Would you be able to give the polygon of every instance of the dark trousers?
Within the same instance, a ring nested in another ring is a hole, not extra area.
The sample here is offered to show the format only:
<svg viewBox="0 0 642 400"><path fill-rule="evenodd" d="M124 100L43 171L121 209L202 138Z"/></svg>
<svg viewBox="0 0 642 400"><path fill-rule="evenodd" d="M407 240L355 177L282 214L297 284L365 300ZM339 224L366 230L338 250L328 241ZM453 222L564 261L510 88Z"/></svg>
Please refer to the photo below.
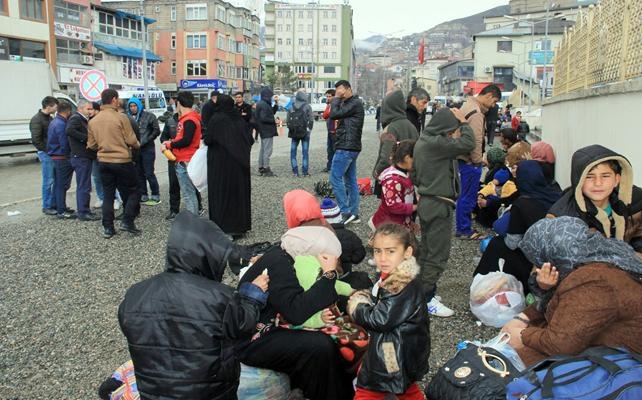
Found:
<svg viewBox="0 0 642 400"><path fill-rule="evenodd" d="M335 400L352 399L354 395L352 384L352 376L345 372L345 365L336 345L330 336L320 332L300 330L291 330L275 328L261 338L250 343L240 354L240 361L247 365L262 368L270 369L285 373L290 377L291 387L302 389L305 398L317 400Z"/></svg>
<svg viewBox="0 0 642 400"><path fill-rule="evenodd" d="M327 138L327 162L326 167L328 171L330 171L335 150L334 151L334 146L336 138L336 135L329 132L328 131Z"/></svg>
<svg viewBox="0 0 642 400"><path fill-rule="evenodd" d="M71 181L73 173L73 169L68 159L54 159L54 168L55 172L54 187L57 213L60 214L64 213L67 207L66 204L66 194L71 185Z"/></svg>
<svg viewBox="0 0 642 400"><path fill-rule="evenodd" d="M140 207L140 195L136 170L133 163L125 163L121 164L100 162L100 171L104 189L104 197L102 209L102 223L104 228L114 229L114 211L113 206L116 188L120 193L123 203L124 212L123 217L123 223L127 224L131 224L139 213Z"/></svg>
<svg viewBox="0 0 642 400"><path fill-rule="evenodd" d="M441 200L428 196L422 196L419 201L417 212L420 220L421 232L421 238L418 261L421 271L421 278L427 301L432 298L436 289L436 284L446 268L450 253L451 246L453 206Z"/></svg>
<svg viewBox="0 0 642 400"><path fill-rule="evenodd" d="M76 195L77 211L79 215L87 215L90 211L91 182L92 170L92 159L77 157L71 157L70 162L76 177Z"/></svg>
<svg viewBox="0 0 642 400"><path fill-rule="evenodd" d="M181 200L180 188L178 180L176 173L176 166L175 161L168 161L168 167L169 189L169 197L170 211L176 213L180 212L180 198ZM202 201L200 192L197 191L197 195L198 207L199 211L202 210Z"/></svg>
<svg viewBox="0 0 642 400"><path fill-rule="evenodd" d="M139 188L141 195L148 195L147 184L148 182L152 196L159 196L159 185L156 177L154 173L154 164L156 156L155 147L152 145L141 148L136 166L138 173Z"/></svg>

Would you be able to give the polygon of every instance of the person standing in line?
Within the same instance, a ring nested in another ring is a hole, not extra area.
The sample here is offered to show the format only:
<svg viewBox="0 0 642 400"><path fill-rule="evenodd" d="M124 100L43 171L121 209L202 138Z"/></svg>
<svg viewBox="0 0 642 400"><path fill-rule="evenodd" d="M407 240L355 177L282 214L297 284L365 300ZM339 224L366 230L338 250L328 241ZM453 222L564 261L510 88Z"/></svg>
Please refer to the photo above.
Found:
<svg viewBox="0 0 642 400"><path fill-rule="evenodd" d="M323 113L323 117L326 121L327 131L327 145L326 149L327 153L327 161L326 168L324 168L322 172L330 172L335 149L334 149L336 141L336 121L329 118L330 113L331 109L331 104L333 99L335 95L335 89L330 89L325 92L326 100L326 107Z"/></svg>
<svg viewBox="0 0 642 400"><path fill-rule="evenodd" d="M205 103L200 110L202 127L207 127L210 119L218 107L217 102L217 97L219 94L217 90L213 90L210 94L210 100Z"/></svg>
<svg viewBox="0 0 642 400"><path fill-rule="evenodd" d="M259 172L261 176L275 176L270 167L270 159L273 149L273 138L278 135L274 116L278 109L278 97L274 96L272 89L269 87L264 87L261 91L261 99L256 106L254 118L261 140L261 145L259 153ZM272 106L272 100L276 103Z"/></svg>
<svg viewBox="0 0 642 400"><path fill-rule="evenodd" d="M160 199L159 184L154 172L154 166L156 155L156 149L154 145L154 141L160 134L160 130L158 122L154 114L144 111L144 106L138 98L133 97L128 100L127 109L128 115L136 121L139 128L140 137L139 139L141 146L139 154L139 159L136 165L139 177L139 189L141 193L141 202L149 206L157 205L161 203ZM147 186L148 182L151 192L151 196L148 196Z"/></svg>
<svg viewBox="0 0 642 400"><path fill-rule="evenodd" d="M354 96L349 81L341 80L335 84L336 96L332 103L329 118L337 121L337 138L330 176L330 181L343 217L342 224L356 223L360 222L359 213L359 191L357 181L357 167L356 162L361 149L361 139L365 115L362 100Z"/></svg>
<svg viewBox="0 0 642 400"><path fill-rule="evenodd" d="M76 198L78 219L82 221L94 221L99 219L99 216L91 212L90 206L92 161L96 159L96 152L92 150L87 149L88 129L88 122L93 112L93 104L81 98L77 105L77 112L72 115L69 119L66 126L66 134L68 139L71 152L70 163L76 176Z"/></svg>
<svg viewBox="0 0 642 400"><path fill-rule="evenodd" d="M70 187L73 173L73 169L69 160L71 150L69 144L65 130L69 118L71 114L71 104L66 101L59 102L56 116L49 126L47 136L47 152L53 161L55 172L54 186L56 202L56 214L59 219L69 219L76 218L76 214L66 206L66 195L67 191Z"/></svg>
<svg viewBox="0 0 642 400"><path fill-rule="evenodd" d="M426 110L430 97L428 92L422 88L414 88L408 95L406 109L406 117L415 127L419 135L423 130L425 125L426 115Z"/></svg>
<svg viewBox="0 0 642 400"><path fill-rule="evenodd" d="M176 158L176 163L175 168L180 190L181 196L187 210L191 212L195 215L199 215L199 211L197 191L187 172L187 166L195 152L200 147L201 135L201 117L193 110L194 98L192 93L188 91L181 91L178 94L176 103L179 117L176 134L175 138L162 143L162 150L170 150Z"/></svg>
<svg viewBox="0 0 642 400"><path fill-rule="evenodd" d="M310 137L313 126L314 120L311 107L307 101L306 95L301 89L296 93L294 103L287 116L288 135L291 139L290 161L293 174L296 178L300 176L297 161L298 146L300 142L302 146L302 173L304 177L309 176L309 149Z"/></svg>
<svg viewBox="0 0 642 400"><path fill-rule="evenodd" d="M57 215L54 188L54 177L55 175L53 162L47 153L47 135L49 125L57 109L58 101L55 97L47 96L41 102L41 109L31 118L29 127L31 134L31 140L34 146L37 150L37 156L41 164L42 184L42 212L47 215Z"/></svg>
<svg viewBox="0 0 642 400"><path fill-rule="evenodd" d="M235 92L234 98L235 104L235 108L244 121L245 121L249 127L252 115L252 106L244 101L243 92Z"/></svg>
<svg viewBox="0 0 642 400"><path fill-rule="evenodd" d="M501 90L495 85L488 85L482 89L476 97L469 97L461 109L474 133L476 145L470 153L459 157L458 166L461 179L461 192L456 205L456 237L467 240L479 240L484 236L472 228L472 212L477 203L477 194L479 189L483 164L483 146L486 130L485 113L501 99Z"/></svg>
<svg viewBox="0 0 642 400"><path fill-rule="evenodd" d="M102 92L101 97L102 104L100 113L90 120L88 124L88 137L87 148L97 151L97 155L104 191L104 199L102 207L102 213L103 237L109 239L116 234L114 226L114 201L116 189L119 191L124 201L124 211L121 225L121 229L137 236L142 232L136 226L134 222L139 207L140 195L136 170L132 160L132 149L141 148L135 134L130 120L125 114L118 112L119 104L118 92L113 89L107 89Z"/></svg>

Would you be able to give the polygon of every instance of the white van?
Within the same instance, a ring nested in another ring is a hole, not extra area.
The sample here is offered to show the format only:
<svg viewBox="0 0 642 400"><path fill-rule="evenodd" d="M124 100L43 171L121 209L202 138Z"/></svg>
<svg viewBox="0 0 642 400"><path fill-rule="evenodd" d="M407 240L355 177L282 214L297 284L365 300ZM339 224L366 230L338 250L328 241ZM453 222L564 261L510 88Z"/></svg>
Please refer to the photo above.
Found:
<svg viewBox="0 0 642 400"><path fill-rule="evenodd" d="M168 110L163 91L155 87L148 87L149 105L149 109L145 110L154 114L157 118L163 115ZM144 87L129 87L118 91L119 99L123 99L127 101L131 98L134 97L138 98L144 106Z"/></svg>

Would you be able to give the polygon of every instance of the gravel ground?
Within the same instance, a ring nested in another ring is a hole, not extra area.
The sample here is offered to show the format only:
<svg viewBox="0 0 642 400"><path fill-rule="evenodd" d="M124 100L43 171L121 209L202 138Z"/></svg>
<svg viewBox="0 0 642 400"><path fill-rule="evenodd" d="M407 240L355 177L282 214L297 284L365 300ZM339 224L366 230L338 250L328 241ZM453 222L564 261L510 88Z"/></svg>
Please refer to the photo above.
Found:
<svg viewBox="0 0 642 400"><path fill-rule="evenodd" d="M99 222L60 221L44 216L32 219L3 222L0 226L0 252L3 256L2 266L3 278L0 284L0 315L4 316L0 329L0 399L95 399L97 386L118 366L128 358L126 342L118 327L117 308L129 286L161 271L164 265L164 250L170 224L163 219L167 211L167 181L165 172L158 171L164 203L156 207L143 207L142 216L137 222L144 234L136 239L123 232L110 240L101 239ZM477 326L474 318L468 310L468 289L474 267L472 259L478 255L477 243L454 240L448 270L440 281L439 291L444 303L454 308L456 315L448 319L433 318L431 322L432 349L430 361L432 373L455 353L455 344L462 339L488 339L496 333L496 329ZM279 176L272 178L259 177L253 165L253 229L241 243L278 239L286 228L281 200L284 193L295 188L311 190L318 179L327 179L327 175L319 172L325 166L325 137L322 132L323 124L317 124L310 152L312 178L294 178L289 171L289 148L287 138L278 138L271 167ZM358 161L358 176L369 176L378 147L374 130L374 118L368 117L364 134L364 148ZM375 210L379 202L374 196L361 198L361 212L364 222L351 226L365 242L370 232L365 221ZM372 272L373 268L364 262L354 269ZM252 160L256 162L258 146L254 146ZM225 280L231 284L235 279L228 275ZM69 205L75 203L70 194Z"/></svg>

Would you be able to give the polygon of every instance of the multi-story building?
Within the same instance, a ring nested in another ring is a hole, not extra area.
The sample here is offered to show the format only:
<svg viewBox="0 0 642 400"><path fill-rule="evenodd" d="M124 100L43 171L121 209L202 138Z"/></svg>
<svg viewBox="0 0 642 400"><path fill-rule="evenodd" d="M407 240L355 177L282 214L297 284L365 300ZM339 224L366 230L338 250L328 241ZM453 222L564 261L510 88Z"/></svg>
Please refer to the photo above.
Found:
<svg viewBox="0 0 642 400"><path fill-rule="evenodd" d="M352 8L345 4L291 4L275 2L268 2L265 7L265 61L266 75L265 80L281 91L289 91L298 88L304 88L316 97L322 94L329 88L334 88L334 84L339 80L344 79L352 80L354 73L354 63L355 59L353 41Z"/></svg>
<svg viewBox="0 0 642 400"><path fill-rule="evenodd" d="M51 46L50 36L53 31L53 19L50 7L54 0L0 0L0 60L23 61L45 61L51 64L55 59L55 47Z"/></svg>
<svg viewBox="0 0 642 400"><path fill-rule="evenodd" d="M448 58L432 58L424 61L423 65L418 65L411 68L410 73L412 78L414 78L418 86L427 90L432 97L438 94L438 82L439 72L438 67L448 62Z"/></svg>
<svg viewBox="0 0 642 400"><path fill-rule="evenodd" d="M474 61L471 59L463 59L449 62L438 67L439 73L439 94L446 96L460 96L464 94L464 88L468 83L470 81L474 79Z"/></svg>
<svg viewBox="0 0 642 400"><path fill-rule="evenodd" d="M186 0L146 0L145 5L145 15L157 20L150 28L150 36L154 44L152 49L163 59L156 71L156 85L170 95L180 89L193 91L201 100L205 100L211 90L240 91L253 91L258 85L260 63L259 56L259 18L249 9L242 7L236 7L225 1L219 0L208 0L197 2ZM135 13L139 6L139 1L120 1L108 3L111 7Z"/></svg>

